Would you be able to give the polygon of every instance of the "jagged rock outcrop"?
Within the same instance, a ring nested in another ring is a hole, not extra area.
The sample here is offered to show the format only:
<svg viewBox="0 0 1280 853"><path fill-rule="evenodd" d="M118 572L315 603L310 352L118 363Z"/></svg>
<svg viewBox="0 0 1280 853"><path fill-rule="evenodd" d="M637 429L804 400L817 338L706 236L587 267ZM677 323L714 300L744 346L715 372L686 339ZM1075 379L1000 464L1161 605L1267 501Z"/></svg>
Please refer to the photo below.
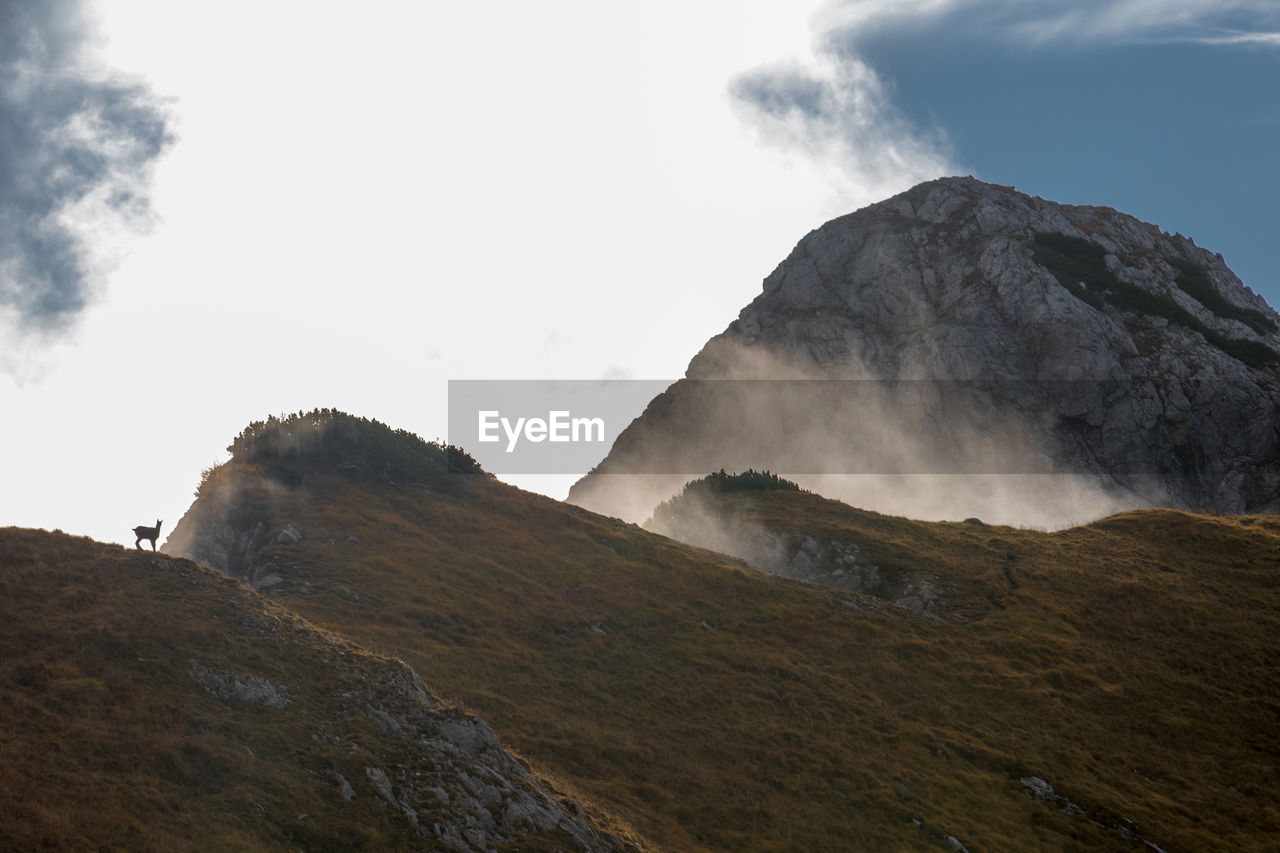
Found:
<svg viewBox="0 0 1280 853"><path fill-rule="evenodd" d="M577 804L559 799L504 748L489 724L457 707L446 706L426 688L415 671L401 662L364 656L301 621L292 628L301 644L335 648L335 656L324 658L334 684L318 733L311 738L316 745L335 747L352 754L364 753L381 764L366 767L364 792L411 826L413 834L436 849L483 851L556 832L561 843L583 851L618 851L635 849L614 836L599 831ZM253 674L220 672L191 659L188 672L208 696L235 707L244 703L283 712L291 703L287 686ZM363 750L348 721L354 718L367 718L398 741L401 748L374 755ZM340 773L333 777L345 802L356 799L362 792ZM263 634L279 634L280 626L269 618L258 620Z"/></svg>
<svg viewBox="0 0 1280 853"><path fill-rule="evenodd" d="M691 361L688 372L621 434L605 461L573 487L568 500L594 510L639 521L688 479L720 468L773 470L819 492L884 511L933 518L981 517L992 521L1057 526L1127 507L1158 505L1222 512L1273 511L1280 506L1280 317L1229 270L1221 257L1111 208L1061 205L967 177L933 181L828 223L805 237L764 282L763 292Z"/></svg>
<svg viewBox="0 0 1280 853"><path fill-rule="evenodd" d="M270 519L270 502L252 493L242 492L224 477L209 486L208 500L194 502L175 526L164 544L164 550L214 567L227 574L241 578L256 586L246 572L251 568L253 555L272 540L267 536ZM287 525L284 529L271 529L270 536L291 538L286 531L294 529Z"/></svg>
<svg viewBox="0 0 1280 853"><path fill-rule="evenodd" d="M287 687L260 676L240 673L234 674L222 673L203 665L192 658L189 671L208 695L221 700L233 699L281 711L290 704Z"/></svg>
<svg viewBox="0 0 1280 853"><path fill-rule="evenodd" d="M270 477L243 476L224 465L209 475L201 486L198 496L174 527L162 548L165 552L200 562L243 581L256 590L263 590L282 583L284 578L271 563L255 559L261 549L276 545L297 544L305 535L286 520L275 519L275 496L287 489Z"/></svg>
<svg viewBox="0 0 1280 853"><path fill-rule="evenodd" d="M710 501L687 496L662 505L646 523L645 528L674 539L738 558L756 569L789 578L873 594L880 592L886 584L879 565L862 555L860 546L855 542L791 532L776 531L721 510Z"/></svg>
<svg viewBox="0 0 1280 853"><path fill-rule="evenodd" d="M922 565L884 565L864 550L855 537L827 532L814 533L764 523L752 502L730 502L710 488L696 488L706 480L697 481L678 496L659 505L644 527L676 540L736 557L758 570L807 583L820 584L859 594L865 604L871 597L935 619L940 606L955 589ZM860 606L851 597L850 606Z"/></svg>
<svg viewBox="0 0 1280 853"><path fill-rule="evenodd" d="M600 831L577 804L558 798L502 746L497 736L485 722L456 708L446 707L427 690L413 670L397 661L389 664L380 682L348 678L340 695L343 714L367 717L402 743L402 751L396 757L384 756L384 764L365 767L365 778L374 797L390 812L400 815L433 850L486 851L496 847L515 846L545 833L558 833L561 846L584 851L623 851L636 849L612 835ZM316 736L318 742L351 751L359 749L339 721ZM361 792L344 778L336 780L345 799L352 799Z"/></svg>

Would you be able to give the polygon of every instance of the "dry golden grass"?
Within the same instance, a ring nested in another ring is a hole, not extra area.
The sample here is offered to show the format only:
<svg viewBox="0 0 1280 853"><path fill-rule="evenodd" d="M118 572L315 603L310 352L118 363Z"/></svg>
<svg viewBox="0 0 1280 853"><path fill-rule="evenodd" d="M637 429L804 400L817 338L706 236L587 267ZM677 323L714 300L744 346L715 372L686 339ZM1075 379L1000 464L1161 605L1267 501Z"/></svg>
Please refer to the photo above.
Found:
<svg viewBox="0 0 1280 853"><path fill-rule="evenodd" d="M52 532L0 528L0 850L193 851L226 850L366 850L423 849L428 845L411 831L403 816L378 804L364 768L378 766L391 775L423 769L413 742L394 736L358 710L350 696L389 697L386 686L404 677L404 667L307 624L233 580L195 563ZM190 661L225 674L250 674L286 685L291 703L282 711L230 698L218 701L200 688ZM558 834L521 841L521 850L562 850L565 838ZM340 794L340 773L358 794L349 803ZM425 825L435 816L419 810Z"/></svg>
<svg viewBox="0 0 1280 853"><path fill-rule="evenodd" d="M306 538L294 545L268 547L257 556L286 578L271 594L316 622L411 663L437 691L462 698L540 771L573 795L616 817L664 849L790 851L933 850L953 835L974 851L1138 849L1144 837L1167 851L1272 850L1280 833L1280 677L1274 663L1280 643L1280 522L1268 517L1214 518L1167 511L1136 512L1055 534L967 524L923 523L858 511L816 495L782 492L725 495L733 510L770 527L856 541L879 564L926 571L953 588L936 620L832 589L785 581L609 519L489 481L468 478L453 496L308 472L299 488L260 490L272 530L292 523ZM1040 776L1084 813L1029 798L1019 778ZM258 487L251 476L238 484L251 499Z"/></svg>

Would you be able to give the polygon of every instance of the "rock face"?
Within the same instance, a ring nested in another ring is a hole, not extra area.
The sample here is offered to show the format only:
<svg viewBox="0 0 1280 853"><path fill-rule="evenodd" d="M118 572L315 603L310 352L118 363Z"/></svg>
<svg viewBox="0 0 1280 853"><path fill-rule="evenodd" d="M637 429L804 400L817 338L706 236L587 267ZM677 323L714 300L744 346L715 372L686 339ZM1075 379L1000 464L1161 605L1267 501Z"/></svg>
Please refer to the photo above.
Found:
<svg viewBox="0 0 1280 853"><path fill-rule="evenodd" d="M659 505L644 527L673 539L733 556L758 570L807 583L828 586L859 594L860 598L845 599L847 607L880 606L874 602L889 603L932 619L945 610L946 618L961 618L951 599L955 588L925 568L903 564L883 565L850 536L828 532L816 534L763 522L749 503L745 505L718 500L714 492L686 489L681 495Z"/></svg>
<svg viewBox="0 0 1280 853"><path fill-rule="evenodd" d="M547 833L558 833L558 846L585 851L624 851L636 849L612 835L601 832L575 803L559 799L542 781L535 778L502 746L492 729L483 721L456 708L447 708L428 692L413 670L397 662L388 665L397 690L381 689L376 696L366 696L357 688L343 692L346 712L367 717L401 741L404 749L398 760L365 768L365 779L374 797L388 812L400 815L431 850L484 851L506 846L517 848ZM319 742L346 750L354 750L349 738L336 726L317 735ZM337 779L344 799L352 799L360 793L345 777Z"/></svg>
<svg viewBox="0 0 1280 853"><path fill-rule="evenodd" d="M929 518L980 517L998 522L1059 526L1124 508L1154 505L1221 512L1274 511L1280 507L1280 317L1232 273L1219 255L1110 208L1061 205L967 177L933 181L828 223L805 237L764 282L763 292L692 360L687 372L620 436L605 461L570 490L570 502L639 522L686 480L717 469L771 469L822 493L883 511Z"/></svg>
<svg viewBox="0 0 1280 853"><path fill-rule="evenodd" d="M674 539L739 558L756 569L789 578L832 586L852 591L877 594L886 586L879 566L862 556L860 545L851 541L775 531L720 511L709 502L688 498L664 504L646 524L646 528Z"/></svg>
<svg viewBox="0 0 1280 853"><path fill-rule="evenodd" d="M287 687L260 676L245 674L226 675L209 668L192 659L190 663L190 672L207 694L221 700L234 699L281 711L290 704Z"/></svg>

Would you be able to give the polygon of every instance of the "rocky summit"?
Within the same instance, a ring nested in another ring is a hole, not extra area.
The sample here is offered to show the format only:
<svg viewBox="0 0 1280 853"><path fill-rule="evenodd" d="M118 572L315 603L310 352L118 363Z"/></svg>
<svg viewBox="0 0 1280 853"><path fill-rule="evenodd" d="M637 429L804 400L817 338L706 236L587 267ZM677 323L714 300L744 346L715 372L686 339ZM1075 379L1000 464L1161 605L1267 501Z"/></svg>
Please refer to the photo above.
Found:
<svg viewBox="0 0 1280 853"><path fill-rule="evenodd" d="M693 358L686 373L621 434L604 462L574 486L568 499L588 508L639 522L691 477L722 469L771 469L830 496L879 510L928 518L981 517L988 520L1057 527L1131 507L1162 506L1216 512L1275 511L1280 500L1280 316L1229 269L1221 256L1112 208L1059 204L971 178L946 177L834 220L807 235L764 281L762 292Z"/></svg>

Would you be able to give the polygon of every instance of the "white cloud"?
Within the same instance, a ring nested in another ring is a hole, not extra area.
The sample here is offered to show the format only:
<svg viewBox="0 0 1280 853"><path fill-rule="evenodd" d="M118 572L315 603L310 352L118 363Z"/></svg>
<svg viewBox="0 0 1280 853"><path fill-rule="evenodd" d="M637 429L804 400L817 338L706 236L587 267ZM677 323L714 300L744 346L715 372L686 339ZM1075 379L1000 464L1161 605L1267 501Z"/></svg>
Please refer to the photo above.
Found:
<svg viewBox="0 0 1280 853"><path fill-rule="evenodd" d="M846 209L878 200L927 179L956 171L949 157L944 136L939 130L914 127L896 108L882 80L871 67L856 56L837 56L823 53L802 61L792 60L742 73L729 87L741 117L758 133L762 140L785 150L796 151L823 173L839 207Z"/></svg>
<svg viewBox="0 0 1280 853"><path fill-rule="evenodd" d="M916 126L898 109L884 80L839 34L860 33L938 17L975 0L904 0L892 4L870 0L846 0L825 3L811 18L811 49L738 74L728 89L737 114L762 142L786 152L816 172L829 191L828 211L842 213L899 192L924 180L964 171L955 165L945 134L940 128Z"/></svg>

